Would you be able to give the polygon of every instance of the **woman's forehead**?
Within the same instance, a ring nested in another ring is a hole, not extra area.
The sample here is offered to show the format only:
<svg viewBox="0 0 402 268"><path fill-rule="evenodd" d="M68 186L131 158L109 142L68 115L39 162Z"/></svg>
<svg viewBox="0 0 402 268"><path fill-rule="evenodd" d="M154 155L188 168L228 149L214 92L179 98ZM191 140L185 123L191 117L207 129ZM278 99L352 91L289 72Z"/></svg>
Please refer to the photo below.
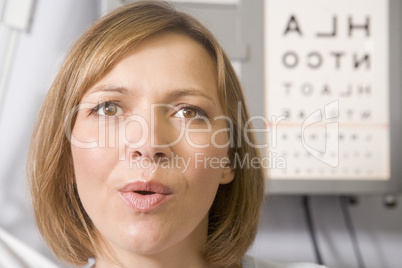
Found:
<svg viewBox="0 0 402 268"><path fill-rule="evenodd" d="M134 94L155 90L161 93L165 92L171 95L200 95L204 95L208 98L217 98L217 73L214 61L206 49L192 39L182 34L172 33L161 33L150 37L142 41L139 45L134 48L130 54L125 57L118 63L114 67L106 76L92 86L87 93L90 94L101 91L108 91L112 90L127 94L129 93ZM171 94L173 89L175 93Z"/></svg>

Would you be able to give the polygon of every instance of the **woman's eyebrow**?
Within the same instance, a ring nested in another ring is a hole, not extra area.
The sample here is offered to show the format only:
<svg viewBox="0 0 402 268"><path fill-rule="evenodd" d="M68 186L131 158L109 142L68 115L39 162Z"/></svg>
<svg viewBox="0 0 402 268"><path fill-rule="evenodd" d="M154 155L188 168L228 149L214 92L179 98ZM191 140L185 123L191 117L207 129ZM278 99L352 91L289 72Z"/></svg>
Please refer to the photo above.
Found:
<svg viewBox="0 0 402 268"><path fill-rule="evenodd" d="M167 99L171 100L178 99L182 97L191 96L201 96L205 98L214 103L215 102L213 97L205 93L203 89L191 88L186 88L184 89L177 89L173 90L167 94ZM106 86L102 85L93 88L87 93L92 94L100 92L116 92L125 95L129 95L133 93L127 88L122 86L112 86L114 85Z"/></svg>
<svg viewBox="0 0 402 268"><path fill-rule="evenodd" d="M90 94L97 93L102 91L107 92L117 92L125 95L129 95L130 94L130 90L125 87L119 86L99 86L95 87L88 92Z"/></svg>
<svg viewBox="0 0 402 268"><path fill-rule="evenodd" d="M198 89L194 88L189 88L187 89L177 89L169 93L168 94L168 98L171 99L175 99L188 96L201 96L206 98L212 102L214 102L214 98L213 98L207 94L204 93L205 90Z"/></svg>

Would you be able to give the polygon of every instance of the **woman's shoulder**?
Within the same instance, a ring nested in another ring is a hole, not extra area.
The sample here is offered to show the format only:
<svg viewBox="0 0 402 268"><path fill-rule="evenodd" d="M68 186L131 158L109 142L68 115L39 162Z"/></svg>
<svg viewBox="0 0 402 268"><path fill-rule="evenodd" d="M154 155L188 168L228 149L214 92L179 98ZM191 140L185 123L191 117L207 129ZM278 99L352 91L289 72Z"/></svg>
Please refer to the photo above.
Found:
<svg viewBox="0 0 402 268"><path fill-rule="evenodd" d="M281 263L270 261L261 260L250 256L246 256L243 260L243 268L326 268L326 266L319 265L311 263L302 262L292 263Z"/></svg>

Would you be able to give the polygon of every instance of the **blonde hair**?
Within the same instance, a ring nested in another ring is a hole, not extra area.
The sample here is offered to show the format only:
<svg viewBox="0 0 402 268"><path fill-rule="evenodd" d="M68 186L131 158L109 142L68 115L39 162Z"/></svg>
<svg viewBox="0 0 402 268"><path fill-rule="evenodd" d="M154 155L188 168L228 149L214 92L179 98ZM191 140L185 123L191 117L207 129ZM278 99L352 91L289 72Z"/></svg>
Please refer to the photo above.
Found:
<svg viewBox="0 0 402 268"><path fill-rule="evenodd" d="M239 137L229 149L230 158L234 161L236 154L240 160L247 156L251 159L259 157L259 153L250 143L254 144L254 139L249 132L244 132L244 124L249 118L240 83L227 56L211 33L200 23L192 17L176 10L167 3L156 1L141 1L123 6L103 18L86 31L70 51L52 85L40 111L32 139L28 158L27 171L36 221L40 232L56 256L61 260L76 265L86 264L88 258L96 256L102 251L95 227L85 211L80 201L75 182L70 143L65 131L69 126L74 124L75 118L69 118L70 113L79 103L85 92L93 85L113 69L116 64L133 50L137 44L149 36L165 31L182 33L202 45L211 55L217 67L219 98L225 114L234 122L232 137ZM254 239L256 233L261 203L264 195L264 173L260 168L243 167L235 169L235 179L229 184L220 186L210 211L208 237L203 253L206 262L218 266L240 266L241 260ZM238 113L238 103L241 110L240 119Z"/></svg>

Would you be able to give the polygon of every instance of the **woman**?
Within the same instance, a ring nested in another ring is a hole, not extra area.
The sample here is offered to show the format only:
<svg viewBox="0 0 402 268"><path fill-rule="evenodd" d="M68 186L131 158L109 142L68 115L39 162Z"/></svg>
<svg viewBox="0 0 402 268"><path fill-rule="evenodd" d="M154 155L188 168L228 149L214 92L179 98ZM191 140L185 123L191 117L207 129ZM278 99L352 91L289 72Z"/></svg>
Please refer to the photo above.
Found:
<svg viewBox="0 0 402 268"><path fill-rule="evenodd" d="M45 100L39 115L29 153L28 172L36 221L41 234L59 259L74 265L84 265L93 258L97 268L106 267L245 267L254 262L243 257L255 237L261 202L264 195L264 178L262 169L246 166L236 168L236 159L257 159L258 155L252 135L243 126L249 117L240 84L227 56L210 32L192 17L177 11L164 2L144 1L124 6L103 18L89 29L77 42L67 56Z"/></svg>

